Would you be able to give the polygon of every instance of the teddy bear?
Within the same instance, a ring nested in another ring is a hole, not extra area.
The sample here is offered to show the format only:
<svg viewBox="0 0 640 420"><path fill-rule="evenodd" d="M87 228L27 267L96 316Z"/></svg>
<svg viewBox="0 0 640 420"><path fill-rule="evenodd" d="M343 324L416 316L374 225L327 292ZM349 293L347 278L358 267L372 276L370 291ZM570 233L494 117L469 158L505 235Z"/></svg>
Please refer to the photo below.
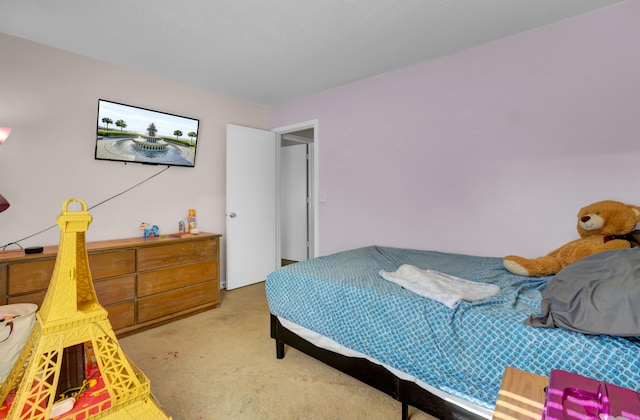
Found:
<svg viewBox="0 0 640 420"><path fill-rule="evenodd" d="M631 234L640 220L640 207L626 204L611 200L605 200L588 205L579 211L577 227L580 238L572 241L551 252L545 256L531 259L511 255L503 257L503 265L508 271L521 276L537 277L555 274L570 264L595 253L607 250L629 248L637 244Z"/></svg>

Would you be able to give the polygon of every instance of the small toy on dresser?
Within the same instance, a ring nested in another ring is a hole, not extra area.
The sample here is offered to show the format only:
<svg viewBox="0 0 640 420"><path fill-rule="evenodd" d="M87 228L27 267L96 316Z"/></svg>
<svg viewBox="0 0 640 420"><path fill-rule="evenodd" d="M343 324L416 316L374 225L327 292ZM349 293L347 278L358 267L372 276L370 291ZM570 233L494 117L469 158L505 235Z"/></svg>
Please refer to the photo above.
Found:
<svg viewBox="0 0 640 420"><path fill-rule="evenodd" d="M591 204L581 209L578 215L577 228L580 238L564 245L545 256L529 259L518 256L507 256L503 258L504 267L509 271L517 275L535 277L551 275L555 274L567 266L583 258L601 251L629 248L637 246L634 232L636 225L640 220L640 207L626 204L616 201L606 200Z"/></svg>
<svg viewBox="0 0 640 420"><path fill-rule="evenodd" d="M159 231L159 227L156 225L150 225L144 222L143 221L140 225L139 229L144 231L143 237L147 238L150 236L160 237Z"/></svg>

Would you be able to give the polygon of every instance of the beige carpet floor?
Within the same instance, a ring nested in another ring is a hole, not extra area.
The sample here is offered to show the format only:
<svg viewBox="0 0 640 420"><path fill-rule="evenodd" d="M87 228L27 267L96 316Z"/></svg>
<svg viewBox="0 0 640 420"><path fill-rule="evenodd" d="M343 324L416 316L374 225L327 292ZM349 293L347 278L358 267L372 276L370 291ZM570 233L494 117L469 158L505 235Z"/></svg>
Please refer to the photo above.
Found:
<svg viewBox="0 0 640 420"><path fill-rule="evenodd" d="M309 419L401 419L401 404L392 398L294 349L287 346L285 359L276 359L274 340L270 338L269 315L263 283L223 292L220 307L120 339L120 344L126 353L151 381L151 390L165 412L175 420L246 419L270 420ZM411 406L409 413L412 420L433 419Z"/></svg>

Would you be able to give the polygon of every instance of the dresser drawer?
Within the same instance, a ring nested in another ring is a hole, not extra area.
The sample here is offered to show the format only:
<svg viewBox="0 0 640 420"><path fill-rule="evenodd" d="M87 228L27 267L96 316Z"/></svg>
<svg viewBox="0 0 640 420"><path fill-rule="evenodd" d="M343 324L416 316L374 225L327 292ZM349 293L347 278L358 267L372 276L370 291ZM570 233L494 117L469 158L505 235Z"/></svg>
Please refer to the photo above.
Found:
<svg viewBox="0 0 640 420"><path fill-rule="evenodd" d="M53 272L55 264L55 259L46 259L48 260L33 261L29 262L12 264L8 268L8 294L11 295L31 292L48 288Z"/></svg>
<svg viewBox="0 0 640 420"><path fill-rule="evenodd" d="M99 301L103 307L107 310L110 322L114 330L133 325L135 324L135 304L133 298L134 285L132 283L131 286L127 286L131 291L131 296L129 301L124 302L120 299L111 304L106 303L107 300L100 297L100 293L98 293ZM39 310L47 291L41 291L22 295L9 297L9 304L24 303L33 303L37 305ZM110 281L105 281L111 285L116 285Z"/></svg>
<svg viewBox="0 0 640 420"><path fill-rule="evenodd" d="M137 295L141 297L198 283L205 281L216 280L218 270L217 265L217 261L214 260L170 268L162 270L142 273L138 275L138 291Z"/></svg>
<svg viewBox="0 0 640 420"><path fill-rule="evenodd" d="M101 280L93 283L99 303L104 306L119 302L131 300L135 299L135 275L131 275L112 279ZM40 308L46 294L46 290L41 290L35 292L18 295L10 296L8 300L8 304L21 303L32 303L37 304Z"/></svg>
<svg viewBox="0 0 640 420"><path fill-rule="evenodd" d="M40 291L19 295L13 296L9 296L8 300L8 304L25 303L34 303L40 307L43 301L46 294L46 290L40 290Z"/></svg>
<svg viewBox="0 0 640 420"><path fill-rule="evenodd" d="M135 299L135 282L136 278L135 274L126 276L104 280L94 281L94 286L99 303L104 306L110 305L115 303Z"/></svg>
<svg viewBox="0 0 640 420"><path fill-rule="evenodd" d="M133 301L125 302L112 305L108 305L104 307L108 313L108 318L110 322L113 329L116 330L126 327L131 326L135 324L135 305Z"/></svg>
<svg viewBox="0 0 640 420"><path fill-rule="evenodd" d="M55 260L51 259L32 262L13 264L8 267L8 293L10 296L23 294L36 291L46 290L52 277L55 264ZM89 255L89 262L92 276L94 280L109 276L115 276L123 274L135 272L135 250L129 250Z"/></svg>
<svg viewBox="0 0 640 420"><path fill-rule="evenodd" d="M134 273L136 269L136 260L135 250L131 249L129 250L115 251L91 254L89 256L89 264L93 280L109 277L113 277L130 273Z"/></svg>
<svg viewBox="0 0 640 420"><path fill-rule="evenodd" d="M218 253L217 246L217 239L183 242L177 242L174 244L159 246L152 246L138 249L138 253L137 260L138 264L137 268L138 272L150 270L212 259L216 258Z"/></svg>
<svg viewBox="0 0 640 420"><path fill-rule="evenodd" d="M164 316L169 315L200 305L218 301L219 291L219 281L214 281L206 283L199 284L164 293L157 294L147 297L138 300L138 323L149 321Z"/></svg>

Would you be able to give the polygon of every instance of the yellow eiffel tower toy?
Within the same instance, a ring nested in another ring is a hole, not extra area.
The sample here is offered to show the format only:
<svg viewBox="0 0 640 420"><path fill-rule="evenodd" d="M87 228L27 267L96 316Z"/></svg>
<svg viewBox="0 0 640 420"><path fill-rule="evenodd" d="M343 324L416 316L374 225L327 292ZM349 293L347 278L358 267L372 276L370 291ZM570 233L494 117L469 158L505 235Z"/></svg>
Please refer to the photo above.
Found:
<svg viewBox="0 0 640 420"><path fill-rule="evenodd" d="M7 378L0 388L0 403L4 402L11 391L17 390L8 412L7 419L33 420L50 418L52 408L57 397L56 392L60 375L64 349L83 343L92 347L104 387L103 392L108 392L108 397L92 404L85 404L57 417L61 419L170 419L159 407L150 392L150 381L128 358L120 347L107 316L107 311L98 303L88 262L85 234L93 218L88 214L86 203L76 198L65 201L57 222L61 231L60 243L52 278L43 303L36 315L36 321L24 348ZM68 211L72 202L79 203L83 211Z"/></svg>

